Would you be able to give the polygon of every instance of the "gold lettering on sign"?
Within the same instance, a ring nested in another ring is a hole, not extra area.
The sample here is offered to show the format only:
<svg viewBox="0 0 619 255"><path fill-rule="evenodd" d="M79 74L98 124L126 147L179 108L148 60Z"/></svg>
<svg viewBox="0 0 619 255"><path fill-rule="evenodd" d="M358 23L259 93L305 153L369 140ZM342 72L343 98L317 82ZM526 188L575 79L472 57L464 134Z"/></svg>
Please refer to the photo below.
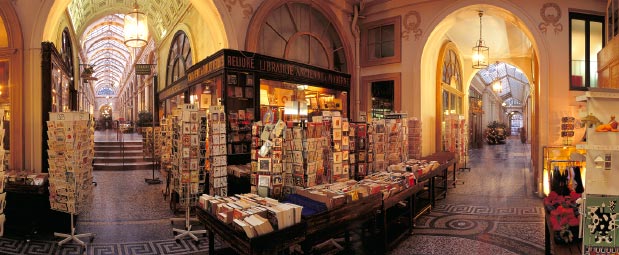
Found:
<svg viewBox="0 0 619 255"><path fill-rule="evenodd" d="M227 56L227 66L234 67L249 69L254 69L254 63L253 58L247 57L231 56Z"/></svg>
<svg viewBox="0 0 619 255"><path fill-rule="evenodd" d="M223 68L224 64L224 60L223 56L221 56L203 65L187 74L187 78L188 82L191 82L196 80L201 77L209 74L222 68Z"/></svg>

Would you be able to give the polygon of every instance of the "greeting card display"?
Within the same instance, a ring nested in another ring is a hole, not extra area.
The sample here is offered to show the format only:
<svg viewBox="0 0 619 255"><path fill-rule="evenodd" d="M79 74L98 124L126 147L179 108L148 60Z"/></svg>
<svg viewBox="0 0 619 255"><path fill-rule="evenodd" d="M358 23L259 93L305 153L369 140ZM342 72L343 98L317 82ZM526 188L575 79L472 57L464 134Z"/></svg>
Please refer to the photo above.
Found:
<svg viewBox="0 0 619 255"><path fill-rule="evenodd" d="M59 113L50 113L50 119L47 123L48 130L49 178L50 205L51 209L76 215L80 213L87 205L90 201L92 196L93 181L92 172L92 162L94 154L94 133L93 122L89 113L77 112L61 112Z"/></svg>
<svg viewBox="0 0 619 255"><path fill-rule="evenodd" d="M226 123L226 116L223 106L210 106L208 116L209 134L208 139L210 168L209 181L209 194L213 195L226 196L228 191L227 184L227 146Z"/></svg>
<svg viewBox="0 0 619 255"><path fill-rule="evenodd" d="M205 159L206 119L206 112L200 111L196 105L186 104L173 112L172 121L173 134L172 137L172 155L171 157L173 189L179 196L179 203L183 209L187 204L194 205L199 195L203 193L206 182L204 170L206 163Z"/></svg>

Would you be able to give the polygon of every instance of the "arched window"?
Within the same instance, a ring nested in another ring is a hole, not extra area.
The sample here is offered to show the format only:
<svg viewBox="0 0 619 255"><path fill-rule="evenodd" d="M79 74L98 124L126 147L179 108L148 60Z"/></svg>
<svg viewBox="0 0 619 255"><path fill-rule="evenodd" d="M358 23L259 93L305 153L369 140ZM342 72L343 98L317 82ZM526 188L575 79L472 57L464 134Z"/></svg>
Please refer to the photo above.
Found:
<svg viewBox="0 0 619 255"><path fill-rule="evenodd" d="M166 86L168 86L176 81L185 75L185 70L193 65L191 54L191 47L189 39L183 31L178 31L175 35L171 45L167 63L166 78Z"/></svg>
<svg viewBox="0 0 619 255"><path fill-rule="evenodd" d="M61 53L63 61L64 61L69 69L69 73L73 76L73 59L72 46L71 39L69 31L69 29L65 27L62 33L62 38Z"/></svg>
<svg viewBox="0 0 619 255"><path fill-rule="evenodd" d="M296 2L298 3L286 3L272 10L260 26L260 30L257 48L257 52L263 54L333 70L347 72L347 66L345 53L345 49L334 24L319 10L310 4Z"/></svg>
<svg viewBox="0 0 619 255"><path fill-rule="evenodd" d="M437 148L443 150L447 150L443 141L446 135L446 129L449 128L444 125L447 116L455 114L458 115L463 115L463 99L464 95L462 77L462 69L459 55L456 47L454 43L450 42L443 47L439 56L440 65L438 71L440 75L438 78L437 90L438 94L437 103L437 118L439 115L437 126L442 127L440 134L437 134Z"/></svg>

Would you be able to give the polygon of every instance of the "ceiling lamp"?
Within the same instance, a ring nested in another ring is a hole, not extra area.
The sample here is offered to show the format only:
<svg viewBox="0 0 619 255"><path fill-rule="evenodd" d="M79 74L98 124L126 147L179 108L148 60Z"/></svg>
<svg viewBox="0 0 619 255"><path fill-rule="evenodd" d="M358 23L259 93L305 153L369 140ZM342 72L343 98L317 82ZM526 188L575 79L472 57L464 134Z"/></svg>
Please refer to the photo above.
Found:
<svg viewBox="0 0 619 255"><path fill-rule="evenodd" d="M480 35L479 39L477 42L476 46L472 48L473 52L472 59L472 63L473 61L472 67L475 69L482 69L488 67L489 53L489 47L486 46L484 41L482 37L482 21L483 11L479 11L478 13L480 21L480 27L479 31Z"/></svg>
<svg viewBox="0 0 619 255"><path fill-rule="evenodd" d="M493 87L491 87L494 92L498 94L502 92L502 85L501 78L499 78L498 67L499 69L499 62L496 62L496 64L494 66L495 75L494 80L491 85Z"/></svg>
<svg viewBox="0 0 619 255"><path fill-rule="evenodd" d="M492 84L492 90L497 93L500 93L502 90L502 86L501 81L502 80L499 79L495 80Z"/></svg>
<svg viewBox="0 0 619 255"><path fill-rule="evenodd" d="M125 15L124 20L124 38L125 36L124 44L129 47L136 48L142 47L147 44L148 34L148 28L147 19L146 15L138 10L137 0L135 1L133 11Z"/></svg>

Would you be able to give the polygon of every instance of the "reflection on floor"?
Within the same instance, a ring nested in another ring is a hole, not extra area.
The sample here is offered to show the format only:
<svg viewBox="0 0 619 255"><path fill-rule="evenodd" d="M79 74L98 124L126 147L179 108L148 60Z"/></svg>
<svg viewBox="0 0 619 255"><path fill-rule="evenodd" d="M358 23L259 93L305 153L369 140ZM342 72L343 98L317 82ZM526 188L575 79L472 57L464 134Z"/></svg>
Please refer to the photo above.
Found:
<svg viewBox="0 0 619 255"><path fill-rule="evenodd" d="M458 178L465 183L449 190L447 198L437 203L436 207L428 214L419 218L413 235L399 245L391 254L544 254L544 213L541 200L533 192L532 172L530 166L530 145L522 145L518 139L509 139L507 145L486 145L481 149L471 150L470 163L471 171L459 173Z"/></svg>
<svg viewBox="0 0 619 255"><path fill-rule="evenodd" d="M480 149L471 151L470 163L471 171L459 173L458 178L465 182L450 190L446 199L437 202L437 206L428 214L419 218L413 235L401 242L390 254L542 254L544 240L543 211L541 200L532 194L533 186L529 161L529 146L520 144L518 140L509 140L506 145L487 145ZM92 244L88 245L87 254L205 254L209 241L202 237L199 245L184 239L179 244L173 240L172 229L169 218L174 216L161 192L164 184L148 185L143 180L152 176L151 171L136 170L132 171L95 171L94 176L97 185L91 207L78 217L78 232L91 232L97 235ZM80 254L78 246L71 244L58 247L53 239L27 241L23 238L0 238L0 254ZM350 251L346 254L358 254L364 252ZM216 248L222 247L221 243L216 241ZM183 228L179 222L174 226Z"/></svg>

